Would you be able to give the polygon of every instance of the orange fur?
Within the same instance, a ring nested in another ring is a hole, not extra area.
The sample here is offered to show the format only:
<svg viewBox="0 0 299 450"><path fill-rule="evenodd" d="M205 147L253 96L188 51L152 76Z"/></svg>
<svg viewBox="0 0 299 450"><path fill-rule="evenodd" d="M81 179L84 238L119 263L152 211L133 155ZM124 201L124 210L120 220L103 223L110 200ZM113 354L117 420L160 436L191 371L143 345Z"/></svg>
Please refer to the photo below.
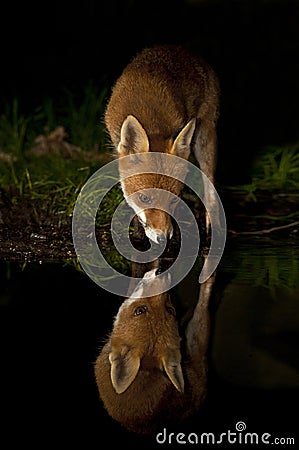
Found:
<svg viewBox="0 0 299 450"><path fill-rule="evenodd" d="M208 309L212 279L202 286L198 303L186 328L186 334L182 341L179 331L178 320L168 291L159 295L143 297L149 293L153 284L162 282L153 276L141 292L142 297L136 299L129 299L122 304L115 319L110 337L101 349L95 363L95 377L101 400L110 416L131 431L147 434L159 431L163 426L172 425L188 417L200 408L206 396L207 368L206 355L209 337L209 314ZM145 308L143 313L138 315L133 314L140 308Z"/></svg>
<svg viewBox="0 0 299 450"><path fill-rule="evenodd" d="M216 169L217 151L217 136L216 129L219 105L219 84L217 76L209 65L202 59L180 46L158 46L143 50L129 63L114 85L105 113L105 123L119 158L120 171L123 156L147 152L158 152L172 154L188 160L192 149L201 169L213 183ZM145 227L145 231L149 238L159 243L159 237L172 237L171 218L165 212L163 217L157 213L159 207L144 211L142 223ZM122 181L122 187L125 197L145 186L152 187L161 186L177 195L181 193L183 185L180 181L169 182L169 178L160 175L160 183L156 178L146 174L141 178L136 177ZM132 207L138 215L138 207L131 202ZM208 201L214 201L211 194ZM207 227L210 220L207 216Z"/></svg>

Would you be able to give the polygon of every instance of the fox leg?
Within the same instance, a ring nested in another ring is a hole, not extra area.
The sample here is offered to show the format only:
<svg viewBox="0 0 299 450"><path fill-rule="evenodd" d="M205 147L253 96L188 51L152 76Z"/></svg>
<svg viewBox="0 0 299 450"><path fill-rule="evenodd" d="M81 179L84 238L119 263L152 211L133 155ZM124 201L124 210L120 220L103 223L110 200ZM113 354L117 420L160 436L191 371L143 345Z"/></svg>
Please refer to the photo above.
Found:
<svg viewBox="0 0 299 450"><path fill-rule="evenodd" d="M208 178L214 186L217 158L217 136L215 123L212 121L202 120L195 138L194 147L194 153L201 170ZM210 209L217 207L217 201L214 188L209 188L205 183L204 188L204 201L207 206L208 204ZM207 236L210 236L210 226L211 224L210 217L206 209L205 216L205 227Z"/></svg>

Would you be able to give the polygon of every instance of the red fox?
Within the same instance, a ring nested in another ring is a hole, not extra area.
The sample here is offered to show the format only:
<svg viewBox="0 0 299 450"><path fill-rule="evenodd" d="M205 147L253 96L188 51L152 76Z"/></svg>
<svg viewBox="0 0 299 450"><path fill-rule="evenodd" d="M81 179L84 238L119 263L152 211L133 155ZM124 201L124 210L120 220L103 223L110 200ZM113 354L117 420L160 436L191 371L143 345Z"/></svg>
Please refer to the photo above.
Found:
<svg viewBox="0 0 299 450"><path fill-rule="evenodd" d="M201 285L198 301L185 328L185 337L180 336L178 319L168 290L157 296L149 296L153 283L161 283L161 287L166 289L169 282L169 274L158 278L155 268L146 273L137 286L133 298L127 298L121 305L114 321L111 334L101 349L94 366L96 381L100 396L107 411L112 418L131 431L144 434L156 432L163 426L181 421L198 411L206 397L207 379L207 353L210 331L209 301L214 280L214 276Z"/></svg>
<svg viewBox="0 0 299 450"><path fill-rule="evenodd" d="M104 120L121 166L123 156L146 152L159 152L177 156L188 160L192 149L202 171L214 184L217 155L217 133L216 129L219 110L219 81L213 69L202 59L181 46L166 45L143 49L127 66L116 82L106 108ZM163 175L144 174L133 176L120 181L124 196L128 203L133 209L143 227L148 238L158 244L173 236L173 229L171 215L161 210L150 195L140 194L132 200L130 195L142 189L157 188L169 191L178 196L182 193L183 183ZM213 203L213 194L206 192L207 200ZM206 227L209 228L209 216L206 214ZM143 210L144 205L151 204L150 208Z"/></svg>

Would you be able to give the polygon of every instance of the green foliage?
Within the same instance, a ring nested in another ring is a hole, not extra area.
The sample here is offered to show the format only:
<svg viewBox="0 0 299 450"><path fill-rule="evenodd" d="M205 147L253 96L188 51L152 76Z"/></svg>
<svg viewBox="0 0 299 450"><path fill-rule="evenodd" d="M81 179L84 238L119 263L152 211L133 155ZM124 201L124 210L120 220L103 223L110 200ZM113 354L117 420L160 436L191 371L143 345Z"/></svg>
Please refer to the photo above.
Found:
<svg viewBox="0 0 299 450"><path fill-rule="evenodd" d="M106 144L106 137L104 129L103 118L107 89L103 88L100 92L93 85L89 84L84 90L82 97L78 99L69 91L66 92L67 106L67 110L63 119L62 122L66 129L70 131L71 141L84 150L88 150L96 148L104 148Z"/></svg>
<svg viewBox="0 0 299 450"><path fill-rule="evenodd" d="M246 191L247 195L255 201L257 191L280 192L291 192L295 195L299 188L299 143L296 144L288 147L270 148L264 149L257 157L254 162L252 169L252 182L249 184L233 187L230 189L237 189Z"/></svg>
<svg viewBox="0 0 299 450"><path fill-rule="evenodd" d="M65 89L58 103L49 98L27 118L23 113L16 98L11 105L6 105L0 117L0 190L9 196L11 204L22 204L21 200L25 198L34 203L34 212L37 223L42 223L41 217L50 216L61 222L70 220L78 194L87 180L107 159L101 160L98 156L107 152L109 144L103 122L103 116L106 102L107 88L98 89L90 84L81 92L75 94ZM256 200L258 192L265 191L278 195L298 195L299 181L299 142L295 145L286 147L264 149L257 157L252 168L252 180L250 184L223 188L244 193L246 197ZM125 272L129 271L129 263L116 252L111 241L110 224L115 209L123 198L120 186L115 186L103 200L96 219L96 225L103 240L101 244L106 258L112 266ZM54 149L48 144L49 149L38 155L32 151L38 137L42 137L47 144L49 137L58 127L62 127L66 134L66 142L70 147L70 155L63 154L63 141L60 148L59 140ZM193 207L197 204L193 197L189 198L187 193L185 200L191 202ZM288 219L297 217L297 212L289 211Z"/></svg>
<svg viewBox="0 0 299 450"><path fill-rule="evenodd" d="M276 238L255 236L251 237L247 236L239 238L237 247L238 251L229 252L225 254L221 264L225 267L233 267L236 272L234 282L240 285L249 285L253 288L263 289L268 293L270 298L280 300L282 290L284 296L298 288L298 258L296 254L296 238L288 238L288 245L286 246L285 238L275 237Z"/></svg>
<svg viewBox="0 0 299 450"><path fill-rule="evenodd" d="M9 195L12 203L18 203L22 197L35 201L39 199L37 215L46 210L47 214L55 216L59 214L61 218L71 216L78 193L91 174L95 172L105 161L100 159L100 154L107 153L106 134L102 121L106 97L106 88L99 90L90 84L80 93L75 95L66 90L57 104L48 98L41 107L37 108L31 116L27 118L21 113L19 104L17 99L13 100L12 105L6 105L0 119L0 189ZM49 140L50 133L54 131L60 126L67 132L65 142L56 141L55 145ZM113 194L104 202L104 212L99 215L99 222L107 222L107 214L112 210ZM40 154L33 153L33 148L37 145L36 140L38 136L42 137L44 145ZM71 155L63 155L63 145L67 145Z"/></svg>
<svg viewBox="0 0 299 450"><path fill-rule="evenodd" d="M271 149L266 149L255 162L253 169L253 183L257 185L260 189L269 190L278 189L276 190L294 189L292 188L298 189L299 185L299 144L290 147Z"/></svg>
<svg viewBox="0 0 299 450"><path fill-rule="evenodd" d="M0 151L8 151L16 157L20 156L24 150L25 141L28 130L28 126L30 122L30 118L25 118L19 111L19 107L17 99L13 99L12 105L6 105L4 109L4 113L0 116Z"/></svg>
<svg viewBox="0 0 299 450"><path fill-rule="evenodd" d="M67 133L69 141L84 150L90 151L92 150L105 151L105 147L108 143L103 121L103 116L106 102L107 90L105 86L99 89L90 83L80 92L75 94L70 91L65 89L56 103L50 98L45 99L42 105L35 110L29 117L25 117L22 113L18 100L15 98L11 104L4 105L3 113L0 116L0 151L5 152L18 157L31 147L35 138L40 134L46 133L53 130L59 126L64 127Z"/></svg>

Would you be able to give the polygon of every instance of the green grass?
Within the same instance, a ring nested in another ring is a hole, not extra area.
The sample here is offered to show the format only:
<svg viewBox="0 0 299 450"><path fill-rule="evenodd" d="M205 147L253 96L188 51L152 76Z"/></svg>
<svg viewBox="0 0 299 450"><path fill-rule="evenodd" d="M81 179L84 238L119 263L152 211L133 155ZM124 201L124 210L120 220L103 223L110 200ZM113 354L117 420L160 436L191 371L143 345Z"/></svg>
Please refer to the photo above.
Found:
<svg viewBox="0 0 299 450"><path fill-rule="evenodd" d="M27 118L21 111L17 99L13 100L12 104L4 106L3 112L0 116L0 188L5 189L9 188L20 195L44 196L48 193L59 195L60 191L77 190L100 164L96 156L107 152L110 145L103 123L103 115L107 97L107 88L97 89L91 83L81 92L74 94L65 89L56 104L52 99L48 99ZM299 187L299 143L292 146L277 148L266 148L261 151L255 161L252 168L252 182L239 186L225 187L234 190L242 190L252 198L256 200L256 193L261 190L275 192L295 192ZM30 151L35 144L35 139L40 135L47 136L60 126L64 128L67 135L66 141L82 150L81 159L80 154L75 158L62 158L58 147L55 154L45 154L37 158Z"/></svg>
<svg viewBox="0 0 299 450"><path fill-rule="evenodd" d="M43 104L28 116L23 113L17 99L10 104L5 105L0 116L0 207L2 193L14 205L21 207L23 198L34 203L34 213L36 222L41 225L45 216L53 217L57 223L70 223L74 206L80 190L91 175L103 164L108 161L103 155L109 154L111 146L103 122L103 116L107 98L107 88L98 89L90 83L85 89L75 94L65 89L56 103L51 99L46 99ZM252 182L239 186L224 186L224 189L242 193L246 197L256 202L261 191L276 195L285 195L298 196L299 189L299 142L291 146L263 149L255 160L252 169ZM120 188L116 187L104 199L97 216L97 225L107 238L107 259L115 266L127 267L127 262L111 250L109 236L111 219L115 208L123 197ZM51 138L60 127L65 134L63 139L52 142ZM33 150L43 148L41 142L46 144L49 151L41 151L37 155ZM296 219L298 215L297 210L289 213L288 219ZM281 219L273 216L273 220Z"/></svg>
<svg viewBox="0 0 299 450"><path fill-rule="evenodd" d="M49 98L28 117L23 114L17 99L5 106L0 117L0 208L1 206L1 197L8 200L15 209L22 208L25 200L31 204L35 223L43 227L45 217L50 217L55 226L65 224L70 228L73 209L80 190L91 175L109 160L110 144L103 122L103 116L107 95L107 89L98 90L90 84L80 93L75 95L66 90L57 103ZM117 185L104 198L96 218L96 225L101 237L100 248L108 262L117 269L123 271L129 271L129 263L114 250L111 244L110 225L115 206L123 199L121 189ZM66 134L65 140L55 142L49 150L44 151L37 142L38 136L48 145L50 137L61 126ZM38 154L34 153L33 148L43 150ZM72 264L79 269L78 261L74 260ZM71 155L65 154L66 149L71 151Z"/></svg>
<svg viewBox="0 0 299 450"><path fill-rule="evenodd" d="M98 156L107 152L107 138L102 119L107 91L106 89L98 90L93 85L88 85L80 95L75 96L65 90L65 94L56 105L50 98L29 117L25 117L20 110L17 99L14 99L11 105L6 105L3 112L0 116L0 190L9 192L10 197L15 198L26 196L26 198L39 199L53 206L53 214L64 211L67 216L71 213L78 192L88 178L102 164ZM39 155L33 154L32 149L37 146L36 139L40 135L45 140L58 127L63 127L66 133L66 139L61 143L55 142L51 152L46 151ZM76 158L66 157L62 152L65 145L69 145Z"/></svg>
<svg viewBox="0 0 299 450"><path fill-rule="evenodd" d="M17 99L14 99L11 105L7 104L4 108L4 111L0 117L0 150L8 153L14 158L18 158L22 155L24 151L26 138L28 133L28 125L30 121L30 118L25 118L19 111L19 107Z"/></svg>
<svg viewBox="0 0 299 450"><path fill-rule="evenodd" d="M299 143L284 147L270 148L266 148L261 151L255 160L252 167L252 179L251 183L238 186L229 187L233 190L243 190L249 197L255 201L257 200L257 193L261 191L284 194L284 193L288 193L292 195L298 195L299 189Z"/></svg>
<svg viewBox="0 0 299 450"><path fill-rule="evenodd" d="M31 116L25 117L22 111L17 99L14 99L11 104L4 105L2 113L0 115L0 150L15 156L25 155L37 136L41 134L46 134L59 126L64 127L68 135L68 140L85 151L93 151L97 150L102 151L107 143L107 137L104 128L103 117L107 94L107 88L98 89L90 83L79 94L75 94L67 90L63 90L58 100L55 102L50 98L45 99L42 105L32 112Z"/></svg>

